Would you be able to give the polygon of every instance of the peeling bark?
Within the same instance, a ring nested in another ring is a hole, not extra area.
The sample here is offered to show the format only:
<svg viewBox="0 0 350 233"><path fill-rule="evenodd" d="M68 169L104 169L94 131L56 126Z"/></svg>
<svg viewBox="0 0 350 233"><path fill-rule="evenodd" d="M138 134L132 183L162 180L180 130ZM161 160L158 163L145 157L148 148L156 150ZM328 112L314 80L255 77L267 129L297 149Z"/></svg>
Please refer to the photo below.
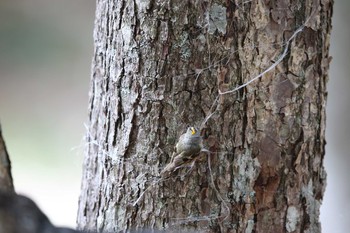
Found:
<svg viewBox="0 0 350 233"><path fill-rule="evenodd" d="M138 1L120 1L98 0L94 33L95 47L92 69L88 130L86 138L86 153L78 214L78 228L102 231L128 231L132 229L148 228L188 232L320 232L319 209L324 191L326 174L323 167L325 139L325 118L326 88L330 58L328 53L332 10L332 0L282 1L204 1ZM188 125L199 127L214 108L214 113L202 129L204 145L212 154L201 156L191 170L182 168L170 179L156 183L160 172L169 161L179 136L185 131ZM272 65L280 56L288 39L302 24L305 28L290 43L287 55L278 66L258 80L232 94L218 96L218 90L225 91L231 90L255 77ZM144 196L136 206L132 205L144 192ZM217 109L212 107L218 97Z"/></svg>

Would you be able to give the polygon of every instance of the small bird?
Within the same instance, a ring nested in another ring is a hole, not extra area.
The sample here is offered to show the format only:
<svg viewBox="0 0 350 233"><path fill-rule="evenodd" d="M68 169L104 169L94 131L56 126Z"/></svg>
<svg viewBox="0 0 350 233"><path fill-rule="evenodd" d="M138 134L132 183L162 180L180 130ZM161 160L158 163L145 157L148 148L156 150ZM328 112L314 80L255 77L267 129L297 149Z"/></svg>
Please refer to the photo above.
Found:
<svg viewBox="0 0 350 233"><path fill-rule="evenodd" d="M164 168L160 174L162 178L166 178L179 167L187 163L194 161L194 159L198 156L200 151L201 151L203 146L202 143L202 137L200 136L200 132L194 127L189 127L185 133L181 135L178 142L175 147L176 151L177 152L173 153L172 158L169 164Z"/></svg>

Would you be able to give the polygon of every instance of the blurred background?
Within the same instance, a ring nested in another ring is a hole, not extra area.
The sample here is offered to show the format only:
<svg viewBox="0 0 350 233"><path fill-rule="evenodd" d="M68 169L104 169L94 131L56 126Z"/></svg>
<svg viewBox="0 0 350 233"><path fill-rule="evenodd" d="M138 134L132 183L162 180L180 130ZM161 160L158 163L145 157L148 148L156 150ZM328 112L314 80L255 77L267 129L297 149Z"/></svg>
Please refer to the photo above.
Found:
<svg viewBox="0 0 350 233"><path fill-rule="evenodd" d="M82 140L85 132L84 123L87 119L87 112L91 62L93 50L93 31L95 4L95 0L0 0L0 118L3 134L12 163L12 171L16 191L32 198L55 224L75 227L83 157Z"/></svg>
<svg viewBox="0 0 350 233"><path fill-rule="evenodd" d="M0 119L4 137L12 162L12 169L16 191L31 197L48 216L54 224L75 227L75 223L79 193L83 153L83 136L85 132L84 123L87 119L87 111L91 61L93 50L93 29L95 0L16 0L8 1L0 0ZM333 27L331 42L331 54L333 58L331 65L328 89L329 93L327 111L327 143L325 164L328 175L327 187L321 211L322 230L326 233L343 233L350 229L350 211L348 199L350 195L349 171L350 165L350 126L347 122L350 116L350 80L349 76L350 48L350 14L348 13L350 1L337 1L334 8Z"/></svg>

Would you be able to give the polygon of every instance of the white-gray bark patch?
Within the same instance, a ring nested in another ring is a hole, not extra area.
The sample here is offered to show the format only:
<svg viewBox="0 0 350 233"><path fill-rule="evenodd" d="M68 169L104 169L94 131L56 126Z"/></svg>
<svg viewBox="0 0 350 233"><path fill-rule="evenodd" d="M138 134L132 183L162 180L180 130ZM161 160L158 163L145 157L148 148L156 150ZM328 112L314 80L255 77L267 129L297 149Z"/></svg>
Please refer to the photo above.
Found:
<svg viewBox="0 0 350 233"><path fill-rule="evenodd" d="M287 214L286 229L288 232L292 232L296 230L296 227L298 223L300 220L300 214L298 210L295 206L289 206L287 210Z"/></svg>
<svg viewBox="0 0 350 233"><path fill-rule="evenodd" d="M209 10L208 19L209 22L208 29L209 34L214 34L216 30L222 34L226 34L227 19L226 18L226 8L222 6L215 3Z"/></svg>

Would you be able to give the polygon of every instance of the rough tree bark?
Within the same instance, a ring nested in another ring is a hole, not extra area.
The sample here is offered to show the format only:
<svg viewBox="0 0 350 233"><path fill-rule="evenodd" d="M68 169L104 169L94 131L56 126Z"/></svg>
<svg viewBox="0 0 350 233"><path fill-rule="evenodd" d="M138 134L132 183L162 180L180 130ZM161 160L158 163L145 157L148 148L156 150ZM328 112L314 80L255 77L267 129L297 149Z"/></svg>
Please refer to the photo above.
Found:
<svg viewBox="0 0 350 233"><path fill-rule="evenodd" d="M142 0L126 1L98 0L94 33L95 47L92 69L88 130L86 140L86 152L78 214L78 228L102 231L126 231L137 228L162 229L187 232L320 232L319 211L324 191L326 174L323 167L325 139L325 117L326 85L330 58L328 54L333 0L263 1L223 1ZM182 167L167 181L155 183L161 170L169 161L178 137L191 125L199 127L210 113L214 113L202 128L205 148L211 151L210 156L202 155L191 169ZM273 65L283 54L283 58L279 64L256 81L231 94L219 95L218 90L227 92L255 77ZM286 43L296 30L303 25L303 30ZM135 206L132 204L146 191Z"/></svg>

